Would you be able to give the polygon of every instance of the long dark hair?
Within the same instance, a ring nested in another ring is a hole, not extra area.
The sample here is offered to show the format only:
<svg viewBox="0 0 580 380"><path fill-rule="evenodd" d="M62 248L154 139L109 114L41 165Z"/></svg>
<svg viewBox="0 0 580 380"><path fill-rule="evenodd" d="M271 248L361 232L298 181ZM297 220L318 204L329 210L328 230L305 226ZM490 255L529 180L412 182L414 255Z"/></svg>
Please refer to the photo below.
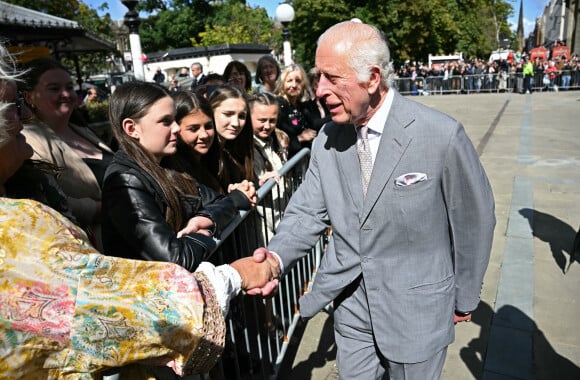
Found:
<svg viewBox="0 0 580 380"><path fill-rule="evenodd" d="M245 179L250 181L254 181L253 162L253 132L246 117L246 122L242 130L236 139L225 141L223 149L220 149L220 164L218 170L217 176L223 188L226 190L229 184L240 182ZM209 98L209 102L213 111L224 101L228 99L242 99L247 105L247 96L242 91L235 87L230 85L223 85L214 90ZM218 133L218 141L222 140Z"/></svg>
<svg viewBox="0 0 580 380"><path fill-rule="evenodd" d="M225 193L216 177L210 173L217 173L219 157L219 144L214 142L208 149L206 164L201 165L201 159L194 154L191 147L181 140L178 135L177 154L165 157L162 161L162 166L184 173L188 173L199 182L221 193ZM176 114L176 121L179 125L186 116L196 111L201 112L210 118L213 126L213 113L209 101L196 93L188 91L179 91L171 94L175 102ZM207 164L209 162L213 164L210 168Z"/></svg>
<svg viewBox="0 0 580 380"><path fill-rule="evenodd" d="M126 83L117 87L111 98L109 108L109 117L113 133L118 142L120 147L133 161L147 172L160 186L165 196L167 202L166 221L177 231L183 226L184 217L180 202L179 194L197 194L197 187L195 181L189 176L163 168L156 162L152 154L147 151L139 142L125 133L122 126L123 120L127 118L137 120L145 116L149 111L151 106L161 99L170 96L169 91L164 87L155 83L135 81Z"/></svg>

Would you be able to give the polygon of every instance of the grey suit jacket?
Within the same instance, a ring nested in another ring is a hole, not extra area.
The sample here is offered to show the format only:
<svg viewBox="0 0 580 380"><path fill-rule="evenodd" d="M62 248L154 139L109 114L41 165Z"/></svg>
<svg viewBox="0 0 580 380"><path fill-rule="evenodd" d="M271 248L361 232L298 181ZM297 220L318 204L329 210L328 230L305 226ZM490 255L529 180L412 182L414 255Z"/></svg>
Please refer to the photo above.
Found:
<svg viewBox="0 0 580 380"><path fill-rule="evenodd" d="M384 356L393 361L411 363L426 360L454 340L453 310L472 311L478 305L483 278L489 259L495 223L493 194L486 175L472 144L460 123L446 115L396 94L382 135L366 197L363 201L360 171L356 149L356 133L353 126L328 123L315 139L308 171L302 184L291 200L269 248L280 255L286 271L312 247L327 226L332 225L333 233L311 290L300 299L300 312L303 317L311 317L339 295L343 289L362 273L365 283L374 334L379 348ZM395 178L411 172L425 173L428 180L408 186L396 186Z"/></svg>

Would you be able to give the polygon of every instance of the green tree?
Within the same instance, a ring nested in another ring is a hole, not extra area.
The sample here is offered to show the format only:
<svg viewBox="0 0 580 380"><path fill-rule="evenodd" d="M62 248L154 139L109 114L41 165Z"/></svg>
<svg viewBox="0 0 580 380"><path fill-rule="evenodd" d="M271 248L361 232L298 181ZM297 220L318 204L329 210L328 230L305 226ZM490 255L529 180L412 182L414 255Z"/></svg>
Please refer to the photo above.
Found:
<svg viewBox="0 0 580 380"><path fill-rule="evenodd" d="M110 28L111 18L107 12L103 17L99 16L97 10L90 7L84 3L77 0L7 0L7 2L44 13L78 22L81 27L99 37L111 41L115 40ZM63 59L63 63L76 74L77 62L83 76L87 76L105 71L110 66L107 62L109 56L118 52L103 52L99 53L76 53ZM102 11L108 9L108 5L105 1L98 9ZM42 39L41 35L38 39Z"/></svg>
<svg viewBox="0 0 580 380"><path fill-rule="evenodd" d="M75 16L78 15L79 9L79 0L6 0L5 2L13 4L48 14L59 17L71 20L75 20Z"/></svg>
<svg viewBox="0 0 580 380"><path fill-rule="evenodd" d="M192 46L191 39L204 30L205 17L196 10L191 8L184 8L182 9L170 9L162 11L142 21L140 29L140 34L143 51L148 52L155 52Z"/></svg>
<svg viewBox="0 0 580 380"><path fill-rule="evenodd" d="M112 39L109 25L111 21L110 15L107 13L101 18L97 11L104 11L108 9L108 3L104 2L96 9L91 8L86 4L78 0L6 0L6 2L17 5L51 15L78 22L84 28L104 38Z"/></svg>
<svg viewBox="0 0 580 380"><path fill-rule="evenodd" d="M273 22L263 8L251 8L242 0L229 0L221 2L211 2L203 0L176 0L172 1L148 0L139 4L140 9L153 13L143 21L140 29L141 43L145 52L154 52L194 46L204 46L229 43L254 43L274 45L281 40L280 33L273 28Z"/></svg>
<svg viewBox="0 0 580 380"><path fill-rule="evenodd" d="M356 17L347 5L347 1L343 0L296 0L292 3L295 10L295 19L290 25L290 29L291 33L290 38L291 46L295 52L294 57L294 61L303 65L306 70L313 66L316 48L316 43L321 33L329 27L341 21L347 20Z"/></svg>
<svg viewBox="0 0 580 380"><path fill-rule="evenodd" d="M210 22L205 24L205 31L199 33L199 42L193 40L194 46L205 46L229 43L249 43L273 45L277 42L281 40L280 34L275 31L273 27L273 22L268 16L265 10L261 8L257 9L252 8L246 5L244 1L236 0L230 0L223 3L214 5L215 15Z"/></svg>
<svg viewBox="0 0 580 380"><path fill-rule="evenodd" d="M140 34L143 51L148 52L155 52L192 46L192 41L199 33L204 31L207 20L212 18L214 14L214 10L208 1L202 0L178 0L170 2L166 2L158 0L151 0L140 3L140 8L149 12L157 12L152 14L147 18L142 20L140 28Z"/></svg>
<svg viewBox="0 0 580 380"><path fill-rule="evenodd" d="M509 30L507 20L513 10L509 2L502 0L387 0L379 2L370 0L294 0L293 5L296 12L296 18L291 24L291 42L295 52L295 60L308 67L313 64L317 38L327 28L335 23L356 17L367 23L374 25L383 31L390 47L392 58L397 65L407 60L426 62L429 54L443 54L461 51L469 56L487 57L491 51L497 48L497 34L502 33L513 35Z"/></svg>

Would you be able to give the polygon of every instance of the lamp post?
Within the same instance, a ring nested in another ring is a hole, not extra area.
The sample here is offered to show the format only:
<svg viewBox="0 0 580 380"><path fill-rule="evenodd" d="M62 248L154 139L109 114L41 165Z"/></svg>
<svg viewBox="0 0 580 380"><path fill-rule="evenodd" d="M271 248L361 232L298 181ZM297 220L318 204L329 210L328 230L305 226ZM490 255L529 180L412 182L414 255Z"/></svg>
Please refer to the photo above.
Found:
<svg viewBox="0 0 580 380"><path fill-rule="evenodd" d="M284 3L278 6L276 10L275 15L276 20L282 24L283 28L283 36L284 58L284 65L289 66L292 62L292 53L290 41L289 42L290 32L288 26L291 21L293 21L295 14L293 7L290 4Z"/></svg>
<svg viewBox="0 0 580 380"><path fill-rule="evenodd" d="M138 33L139 26L141 22L138 13L135 9L138 3L138 0L122 0L122 4L126 6L129 10L124 17L124 24L129 28L129 38L134 75L137 80L145 81L144 67L142 59L142 52L139 34Z"/></svg>

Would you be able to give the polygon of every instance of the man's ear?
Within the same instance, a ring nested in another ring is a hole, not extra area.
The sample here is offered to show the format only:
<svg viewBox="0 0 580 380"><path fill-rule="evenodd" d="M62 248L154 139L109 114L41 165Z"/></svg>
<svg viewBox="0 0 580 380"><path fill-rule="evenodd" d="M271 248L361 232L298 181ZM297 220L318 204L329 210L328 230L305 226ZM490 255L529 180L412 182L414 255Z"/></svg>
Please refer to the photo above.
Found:
<svg viewBox="0 0 580 380"><path fill-rule="evenodd" d="M373 94L377 92L380 88L381 80L381 69L377 66L372 66L370 69L370 76L367 82L368 84L367 89L368 93L372 95Z"/></svg>
<svg viewBox="0 0 580 380"><path fill-rule="evenodd" d="M129 136L137 140L139 140L140 136L139 129L137 125L133 119L127 118L122 121L122 127L125 133Z"/></svg>

